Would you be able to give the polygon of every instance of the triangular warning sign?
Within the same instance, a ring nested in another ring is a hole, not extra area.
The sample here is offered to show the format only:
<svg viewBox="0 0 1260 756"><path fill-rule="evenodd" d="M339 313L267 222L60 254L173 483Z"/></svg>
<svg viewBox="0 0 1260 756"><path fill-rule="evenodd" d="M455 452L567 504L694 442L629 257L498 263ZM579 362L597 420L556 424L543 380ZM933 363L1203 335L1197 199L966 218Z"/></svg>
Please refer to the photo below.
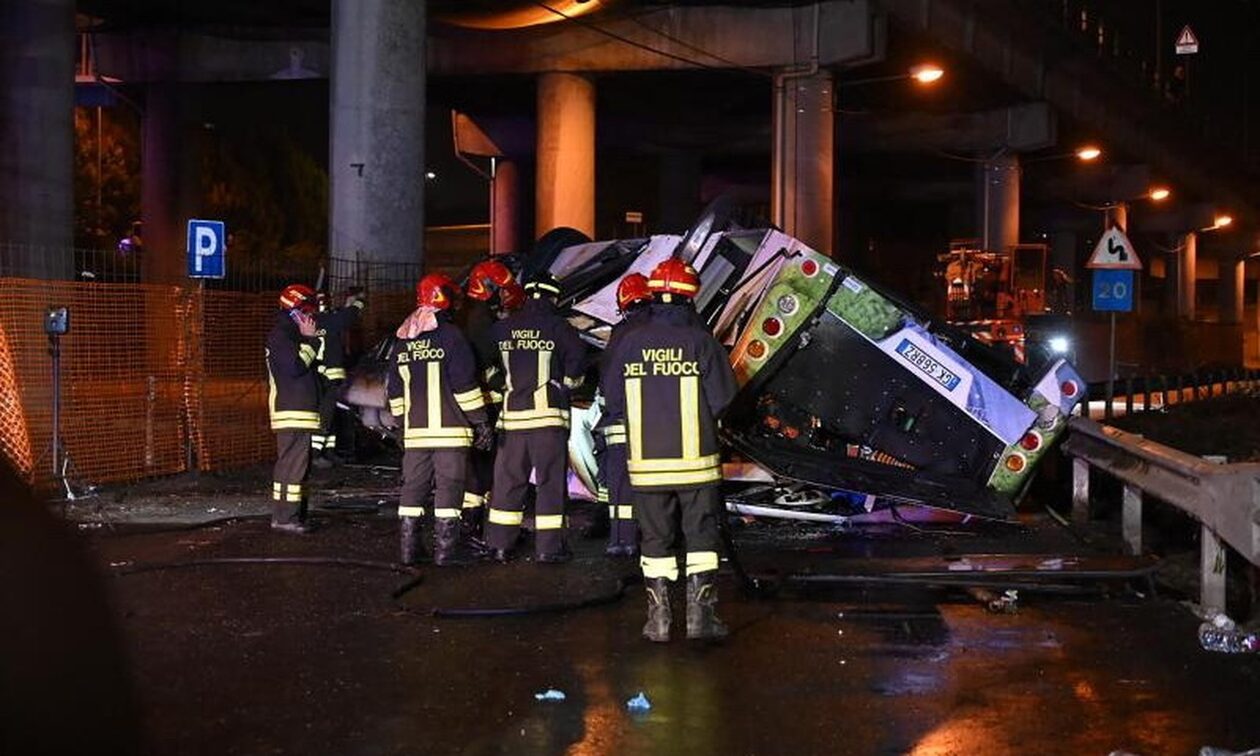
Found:
<svg viewBox="0 0 1260 756"><path fill-rule="evenodd" d="M1092 269L1141 270L1142 264L1128 238L1119 228L1113 227L1104 234L1095 247L1086 267Z"/></svg>
<svg viewBox="0 0 1260 756"><path fill-rule="evenodd" d="M1177 54L1193 54L1198 52L1199 42L1196 36L1190 26L1186 24L1180 32L1175 43L1175 49Z"/></svg>

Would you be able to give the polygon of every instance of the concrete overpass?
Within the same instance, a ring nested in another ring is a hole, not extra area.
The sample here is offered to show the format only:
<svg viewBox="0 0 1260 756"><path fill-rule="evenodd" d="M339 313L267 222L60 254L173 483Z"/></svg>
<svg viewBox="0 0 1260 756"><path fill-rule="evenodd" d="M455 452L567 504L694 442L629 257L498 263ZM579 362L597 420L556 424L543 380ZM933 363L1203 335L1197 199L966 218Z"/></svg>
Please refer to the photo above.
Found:
<svg viewBox="0 0 1260 756"><path fill-rule="evenodd" d="M510 12L555 17L556 23L498 24L505 5L428 3L411 0L335 0L330 16L304 0L290 0L253 13L254 28L229 23L247 4L229 4L183 25L147 7L92 34L95 71L144 94L144 212L147 242L156 249L182 249L181 175L190 158L179 137L180 87L193 83L329 78L330 251L363 251L381 260L417 261L424 218L425 79L463 81L508 77L534 89L534 113L526 144L470 109L497 160L500 217L521 216L528 191L519 183L533 165L534 227L540 233L557 224L595 232L596 137L601 83L627 72L738 72L769 93L764 118L706 125L707 138L770 154L770 215L786 229L824 250L836 249L837 137L846 149L909 153L952 152L980 160L980 168L950 191L974 192L978 234L997 248L1020 241L1020 197L1047 193L1021 186L1021 155L1062 149L1062 121L1073 134L1093 133L1134 165L1091 189L1099 199L1127 197L1135 175L1159 175L1192 200L1158 222L1181 233L1200 228L1212 202L1228 206L1242 225L1255 219L1246 176L1202 139L1179 126L1141 91L1113 74L1035 12L1017 12L1006 3L953 0L841 0L755 7L686 2L668 6L634 3L508 3ZM69 223L67 146L57 125L68 118L67 84L56 76L20 77L21 63L39 59L41 71L74 66L72 0L31 0L6 16L7 121L18 125L1 139L6 155L53 156L35 165L5 162L5 238L25 244L64 247ZM843 111L851 93L842 87L871 65L887 74L889 37L910 34L951 55L968 69L973 89L1002 91L1001 98L971 97L954 112L892 112L837 128L836 102ZM31 255L4 263L35 275L65 275L67 270L48 255ZM664 193L693 193L698 168L683 164ZM153 280L175 280L180 274L178 255L168 254L148 271ZM598 128L630 140L645 131L624 119ZM80 4L108 20L127 4L98 0ZM659 125L671 118L645 102L643 118ZM517 248L524 240L500 233L494 245Z"/></svg>

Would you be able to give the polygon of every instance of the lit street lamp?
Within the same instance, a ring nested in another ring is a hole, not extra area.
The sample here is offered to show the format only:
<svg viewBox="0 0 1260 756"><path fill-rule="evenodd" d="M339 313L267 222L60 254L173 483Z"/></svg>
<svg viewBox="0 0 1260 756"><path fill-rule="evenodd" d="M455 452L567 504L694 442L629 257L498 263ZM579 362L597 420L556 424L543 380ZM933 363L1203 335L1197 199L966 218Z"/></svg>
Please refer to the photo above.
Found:
<svg viewBox="0 0 1260 756"><path fill-rule="evenodd" d="M910 76L921 85L929 85L935 83L943 77L945 72L942 68L933 64L923 64L913 67L910 71Z"/></svg>
<svg viewBox="0 0 1260 756"><path fill-rule="evenodd" d="M1218 213L1214 218L1213 224L1199 229L1200 232L1204 232L1222 229L1231 225L1233 220L1232 216L1222 213Z"/></svg>
<svg viewBox="0 0 1260 756"><path fill-rule="evenodd" d="M1075 155L1078 159L1084 162L1090 162L1099 158L1103 151L1098 147L1094 145L1084 145L1076 150Z"/></svg>
<svg viewBox="0 0 1260 756"><path fill-rule="evenodd" d="M912 67L906 73L847 80L841 80L835 83L836 88L842 88L877 83L897 81L910 79L923 86L931 86L943 78L945 70L936 64L924 63Z"/></svg>

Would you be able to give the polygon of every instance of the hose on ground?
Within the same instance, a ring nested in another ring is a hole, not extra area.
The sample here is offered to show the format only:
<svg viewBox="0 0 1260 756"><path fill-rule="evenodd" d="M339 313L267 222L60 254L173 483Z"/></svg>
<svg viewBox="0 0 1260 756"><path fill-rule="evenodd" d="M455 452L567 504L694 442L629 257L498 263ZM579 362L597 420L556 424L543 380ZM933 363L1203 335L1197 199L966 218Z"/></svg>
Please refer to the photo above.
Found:
<svg viewBox="0 0 1260 756"><path fill-rule="evenodd" d="M432 616L443 619L462 618L487 618L511 616L523 616L565 612L601 606L616 602L623 597L628 586L640 581L639 576L626 576L617 579L614 589L609 592L591 597L565 602L558 602L507 607L461 608L436 607L431 610Z"/></svg>

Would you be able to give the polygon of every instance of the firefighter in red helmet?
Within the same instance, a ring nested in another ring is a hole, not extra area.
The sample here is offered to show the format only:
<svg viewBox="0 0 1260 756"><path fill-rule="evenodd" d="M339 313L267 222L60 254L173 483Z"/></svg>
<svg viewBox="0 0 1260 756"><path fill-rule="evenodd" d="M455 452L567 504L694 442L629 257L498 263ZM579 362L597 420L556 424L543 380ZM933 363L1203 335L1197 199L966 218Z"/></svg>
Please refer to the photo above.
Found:
<svg viewBox="0 0 1260 756"><path fill-rule="evenodd" d="M699 277L690 265L676 258L659 263L648 279L654 299L642 321L624 334L611 349L605 371L606 405L610 424L624 423L630 485L633 492L634 513L641 531L641 564L648 596L648 619L642 635L653 642L668 642L671 622L670 585L680 575L675 543L680 523L685 549L687 638L720 640L728 630L715 614L722 473L717 434L717 421L735 395L736 381L725 351L695 316L693 301L700 289Z"/></svg>
<svg viewBox="0 0 1260 756"><path fill-rule="evenodd" d="M471 346L450 318L458 288L450 278L442 274L428 274L417 285L417 309L397 328L397 341L390 352L387 388L391 413L398 417L403 436L403 480L399 505L401 562L415 564L421 553L422 518L431 492L434 500L434 562L440 565L453 563L459 538L461 509L469 448L489 448L494 434L488 422L483 391L477 379L476 362Z"/></svg>
<svg viewBox="0 0 1260 756"><path fill-rule="evenodd" d="M267 338L265 352L269 383L269 420L277 440L277 456L273 473L272 496L272 528L285 532L304 533L310 529L306 521L308 504L304 483L309 472L312 435L320 430L319 399L315 362L317 353L316 325L313 315L316 309L316 295L313 289L300 283L284 287L279 298L280 307Z"/></svg>
<svg viewBox="0 0 1260 756"><path fill-rule="evenodd" d="M609 423L606 412L595 430L603 436L603 452L599 458L601 484L596 498L608 504L609 538L606 553L610 556L635 556L638 551L638 529L633 510L633 499L627 469L625 426L623 422ZM617 307L622 319L612 328L605 354L611 354L619 341L645 318L652 295L646 277L638 273L630 273L619 282L616 293ZM614 379L607 370L601 370L601 394L606 394L605 382Z"/></svg>
<svg viewBox="0 0 1260 756"><path fill-rule="evenodd" d="M501 385L491 386L487 380L487 373L498 360L498 349L490 335L490 327L504 315L509 302L520 288L510 270L499 260L490 259L477 263L470 271L465 290L466 300L460 312L461 324L477 358L477 374L487 392L491 424L497 419L497 405L501 400ZM463 500L463 520L466 531L471 538L480 538L483 528L486 504L493 480L494 449L470 453Z"/></svg>
<svg viewBox="0 0 1260 756"><path fill-rule="evenodd" d="M495 460L493 488L486 526L486 541L496 561L507 561L519 534L532 470L536 481L535 534L535 558L541 562L562 562L572 558L566 543L565 503L567 490L568 432L570 417L569 393L581 383L585 365L585 346L577 332L558 311L559 282L544 272L525 284L528 299L520 309L494 325L489 331L498 350L498 364L489 379L502 381L505 391L498 423L503 432Z"/></svg>

